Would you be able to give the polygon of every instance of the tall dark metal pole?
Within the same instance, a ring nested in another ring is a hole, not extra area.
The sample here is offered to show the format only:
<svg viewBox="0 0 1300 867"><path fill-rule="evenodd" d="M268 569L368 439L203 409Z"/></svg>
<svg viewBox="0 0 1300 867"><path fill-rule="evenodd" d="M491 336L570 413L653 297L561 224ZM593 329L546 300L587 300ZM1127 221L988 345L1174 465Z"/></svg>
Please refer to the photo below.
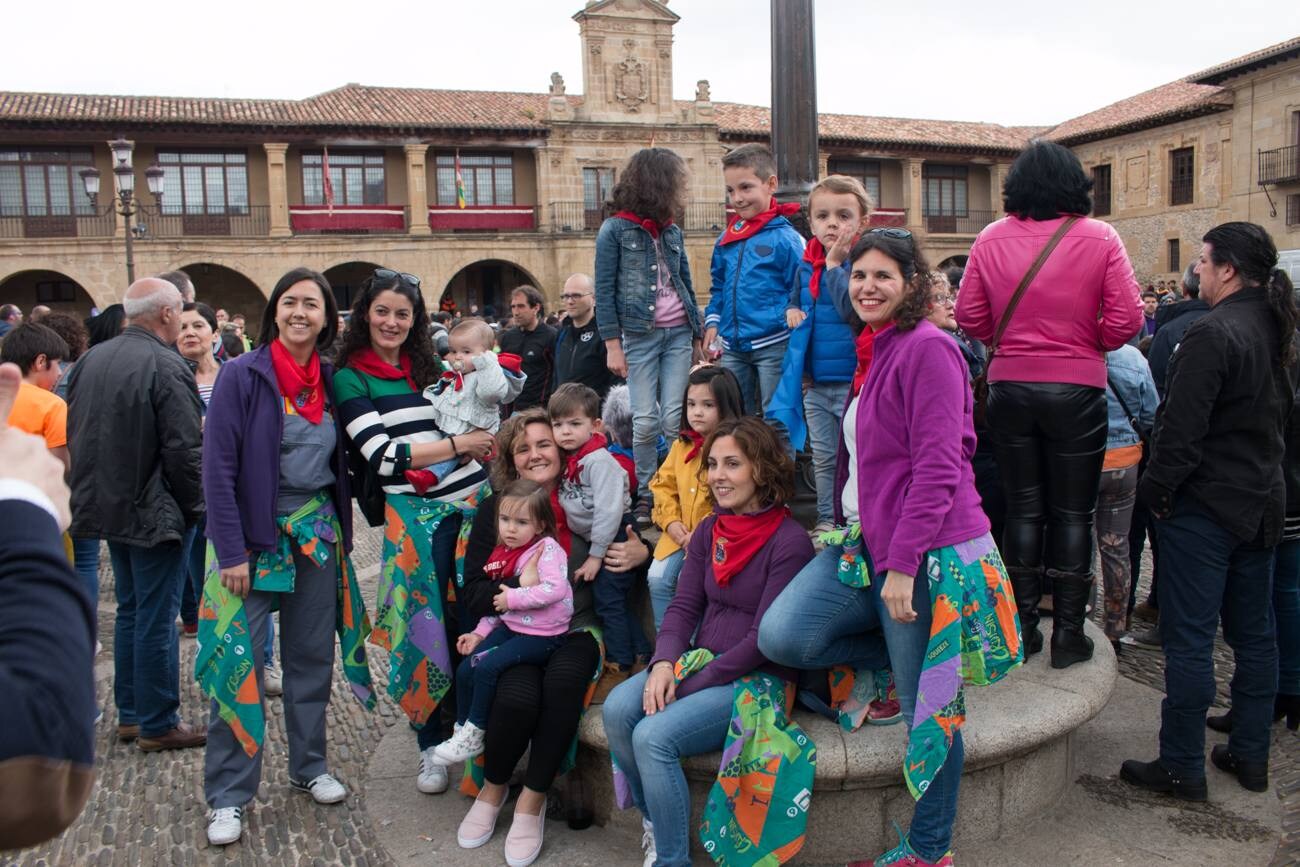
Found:
<svg viewBox="0 0 1300 867"><path fill-rule="evenodd" d="M803 201L818 179L818 118L816 100L816 81L813 0L771 0L772 109L771 140L776 161L779 186L776 195L779 202Z"/></svg>

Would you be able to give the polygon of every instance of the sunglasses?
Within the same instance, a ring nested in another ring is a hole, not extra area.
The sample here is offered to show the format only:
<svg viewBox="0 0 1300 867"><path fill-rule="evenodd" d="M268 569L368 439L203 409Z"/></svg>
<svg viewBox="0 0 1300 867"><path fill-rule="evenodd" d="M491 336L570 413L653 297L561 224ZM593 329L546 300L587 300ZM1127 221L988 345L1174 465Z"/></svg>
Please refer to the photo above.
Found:
<svg viewBox="0 0 1300 867"><path fill-rule="evenodd" d="M408 273L396 271L384 268L376 268L373 273L374 277L384 281L391 280L400 280L405 282L413 287L418 289L421 285L420 278Z"/></svg>
<svg viewBox="0 0 1300 867"><path fill-rule="evenodd" d="M894 227L882 227L869 230L869 234L875 234L890 238L911 240L913 236L911 232L905 229Z"/></svg>

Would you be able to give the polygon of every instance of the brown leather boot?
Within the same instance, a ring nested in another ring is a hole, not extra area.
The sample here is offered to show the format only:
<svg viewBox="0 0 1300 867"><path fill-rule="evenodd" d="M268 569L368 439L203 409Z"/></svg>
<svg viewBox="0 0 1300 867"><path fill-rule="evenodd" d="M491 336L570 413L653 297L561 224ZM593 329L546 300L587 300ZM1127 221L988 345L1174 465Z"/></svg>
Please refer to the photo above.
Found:
<svg viewBox="0 0 1300 867"><path fill-rule="evenodd" d="M592 705L603 704L609 694L612 690L631 676L630 668L625 668L615 663L606 662L604 666L603 674L597 683L591 702Z"/></svg>
<svg viewBox="0 0 1300 867"><path fill-rule="evenodd" d="M206 727L192 727L181 721L176 727L160 736L150 738L141 736L136 743L141 751L150 752L175 749L184 749L205 746L207 737Z"/></svg>
<svg viewBox="0 0 1300 867"><path fill-rule="evenodd" d="M136 740L139 736L139 725L118 725L117 730L117 738L119 742L130 742Z"/></svg>

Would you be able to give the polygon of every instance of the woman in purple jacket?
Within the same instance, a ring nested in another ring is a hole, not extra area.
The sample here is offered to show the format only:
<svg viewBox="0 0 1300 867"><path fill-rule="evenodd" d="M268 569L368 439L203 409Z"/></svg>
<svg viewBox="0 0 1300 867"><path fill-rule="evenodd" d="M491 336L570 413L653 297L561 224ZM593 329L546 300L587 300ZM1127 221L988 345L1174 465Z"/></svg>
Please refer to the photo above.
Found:
<svg viewBox="0 0 1300 867"><path fill-rule="evenodd" d="M326 769L326 714L331 691L342 554L351 550L351 508L344 443L330 399L332 372L317 351L333 343L338 313L330 283L316 271L298 267L282 276L268 300L257 349L226 363L213 391L204 434L203 480L207 512L206 532L224 589L240 599L251 636L258 692L263 692L263 649L272 607L279 605L284 683L284 722L287 734L290 784L325 805L343 801L348 791ZM236 842L242 833L242 809L257 794L264 748L249 755L239 735L223 717L214 695L205 758L204 789L211 812L206 836L213 846ZM333 551L333 556L311 556L313 548Z"/></svg>
<svg viewBox="0 0 1300 867"><path fill-rule="evenodd" d="M909 232L891 227L867 232L852 249L849 295L868 340L859 340L861 387L844 414L843 437L848 453L848 479L841 491L845 544L829 544L792 582L768 610L759 632L759 650L773 661L804 669L846 664L858 669L892 668L902 713L911 735L906 766L915 770L914 749L932 746L924 775L904 774L917 802L907 837L873 864L951 867L949 847L964 756L960 724L960 668L955 625L964 638L965 594L972 591L987 637L1004 655L991 663L999 673L1019 662L1019 640L1008 583L975 488L971 459L976 446L968 368L955 342L926 318L930 305L930 273ZM997 612L1005 619L987 624L986 612ZM922 719L913 717L924 694ZM940 661L936 680L927 666ZM1001 642L988 634L997 628Z"/></svg>
<svg viewBox="0 0 1300 867"><path fill-rule="evenodd" d="M793 466L774 430L755 416L722 422L704 446L704 461L716 512L702 521L691 538L675 595L663 619L650 667L617 687L604 704L604 724L612 753L628 779L634 802L643 814L645 865L689 865L690 797L680 758L721 749L733 714L733 681L758 669L796 682L797 672L770 662L758 649L758 626L766 609L814 554L808 535L791 517L784 503L793 496ZM716 656L706 667L675 684L674 665L682 654L693 648L704 648Z"/></svg>

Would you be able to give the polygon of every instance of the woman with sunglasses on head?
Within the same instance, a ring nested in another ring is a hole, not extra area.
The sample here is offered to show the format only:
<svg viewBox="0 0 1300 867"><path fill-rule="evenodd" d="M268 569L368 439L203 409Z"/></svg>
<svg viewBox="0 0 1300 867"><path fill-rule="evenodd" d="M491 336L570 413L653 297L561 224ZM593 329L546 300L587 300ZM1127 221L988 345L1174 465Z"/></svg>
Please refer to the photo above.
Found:
<svg viewBox="0 0 1300 867"><path fill-rule="evenodd" d="M952 865L950 845L963 761L962 684L994 682L1020 662L1019 633L1008 581L975 490L971 460L976 445L968 368L954 342L926 318L932 293L930 273L909 232L893 228L866 232L852 249L848 296L864 328L858 344L860 362L844 419L838 510L847 529L843 544L830 544L794 578L767 611L758 630L759 650L776 664L819 669L847 663L856 670L892 668L899 704L910 733L904 768L905 781L916 802L910 829L898 846L876 859L875 865ZM983 665L965 666L967 651L983 655Z"/></svg>
<svg viewBox="0 0 1300 867"><path fill-rule="evenodd" d="M1007 502L1006 528L1001 545L1013 582L1029 655L1041 650L1038 605L1050 580L1052 603L1051 665L1059 669L1092 658L1092 641L1082 632L1086 606L1093 596L1093 522L1108 432L1105 352L1125 344L1144 324L1138 285L1121 239L1108 223L1083 217L1091 210L1091 181L1075 155L1058 144L1035 140L1015 159L1004 185L1006 217L985 228L973 244L964 274L956 314L960 326L989 347L987 421L996 438L995 446Z"/></svg>
<svg viewBox="0 0 1300 867"><path fill-rule="evenodd" d="M493 450L493 435L480 430L448 437L436 427L434 408L421 394L444 370L428 338L429 323L418 277L380 267L362 283L339 356L340 371L335 375L335 398L354 453L353 468L364 509L370 522L385 524L382 570L372 640L391 652L389 692L417 729L420 757L417 787L424 793L441 793L449 786L446 768L433 762L433 753L455 716L433 713L451 692L451 679L458 659L447 637L465 632L465 619L447 603L453 582L459 584L457 544L487 483L487 474L479 462ZM458 459L462 462L426 490L418 485L423 468ZM376 500L382 490L382 508Z"/></svg>

